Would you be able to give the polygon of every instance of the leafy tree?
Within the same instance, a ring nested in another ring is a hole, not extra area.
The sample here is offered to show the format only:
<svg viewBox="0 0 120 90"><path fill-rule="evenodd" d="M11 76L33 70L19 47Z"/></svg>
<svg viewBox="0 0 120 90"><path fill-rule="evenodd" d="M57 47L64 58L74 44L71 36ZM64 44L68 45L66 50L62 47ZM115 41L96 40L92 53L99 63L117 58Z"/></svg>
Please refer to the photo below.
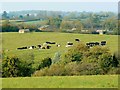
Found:
<svg viewBox="0 0 120 90"><path fill-rule="evenodd" d="M34 68L31 66L35 63L31 61L29 61L30 59L28 55L28 60L26 59L27 60L21 59L19 56L19 58L15 56L9 56L11 57L5 56L7 57L4 56L2 63L2 76L5 77L15 77L22 76L23 77L28 76L32 76L30 75L34 72Z"/></svg>
<svg viewBox="0 0 120 90"><path fill-rule="evenodd" d="M2 15L2 19L9 19L9 18L8 14L5 10Z"/></svg>
<svg viewBox="0 0 120 90"><path fill-rule="evenodd" d="M38 68L39 69L41 69L45 67L49 67L52 63L52 62L51 58L47 57L48 58L44 58L40 64Z"/></svg>
<svg viewBox="0 0 120 90"><path fill-rule="evenodd" d="M106 54L102 54L99 59L99 63L100 67L103 71L105 74L109 71L114 64L112 57L112 55L108 53L104 53Z"/></svg>
<svg viewBox="0 0 120 90"><path fill-rule="evenodd" d="M15 77L20 76L20 63L21 63L19 59L20 58L14 57L8 57L4 59L3 58L2 67L2 76L5 77Z"/></svg>
<svg viewBox="0 0 120 90"><path fill-rule="evenodd" d="M85 45L81 44L80 44L76 45L76 46L69 49L68 52L66 52L64 56L65 60L65 63L76 61L81 61L83 59L84 53L84 52L88 51L88 49Z"/></svg>
<svg viewBox="0 0 120 90"><path fill-rule="evenodd" d="M56 52L53 58L52 63L55 64L53 63L58 63L60 60L61 55L60 52Z"/></svg>
<svg viewBox="0 0 120 90"><path fill-rule="evenodd" d="M120 66L120 54L117 50L115 53L114 51L113 58L114 66L116 67Z"/></svg>

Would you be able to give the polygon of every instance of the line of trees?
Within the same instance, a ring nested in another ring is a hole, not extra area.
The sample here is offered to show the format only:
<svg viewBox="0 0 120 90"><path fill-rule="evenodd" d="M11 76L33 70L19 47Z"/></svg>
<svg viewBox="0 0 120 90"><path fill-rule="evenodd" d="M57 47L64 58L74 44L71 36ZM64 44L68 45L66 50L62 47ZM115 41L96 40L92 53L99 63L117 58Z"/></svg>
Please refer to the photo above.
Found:
<svg viewBox="0 0 120 90"><path fill-rule="evenodd" d="M36 29L43 25L49 25L50 27L50 28L46 30L53 31L64 31L66 32L71 30L71 32L73 28L75 28L77 29L72 31L74 32L82 33L81 30L87 30L89 31L86 33L91 33L96 30L99 29L106 30L108 34L119 34L118 32L119 20L117 18L117 14L110 12L101 12L97 13L89 12L66 12L50 11L26 11L19 13L21 12L13 12L7 13L5 10L2 15L2 19L5 20L23 20L20 22L36 20L40 21L40 23L37 25L38 24L32 26ZM3 26L2 30L7 32L8 31L15 31L9 28L3 23L2 27ZM26 25L28 29L31 25L27 24ZM45 22L43 23L45 24L41 24L41 22ZM15 28L18 28L19 25L15 25L18 26ZM10 30L6 30L7 27ZM15 26L14 24L11 26ZM23 15L20 14L23 13ZM11 23L10 21L9 23ZM23 27L25 27L24 25ZM14 30L16 31L18 30Z"/></svg>

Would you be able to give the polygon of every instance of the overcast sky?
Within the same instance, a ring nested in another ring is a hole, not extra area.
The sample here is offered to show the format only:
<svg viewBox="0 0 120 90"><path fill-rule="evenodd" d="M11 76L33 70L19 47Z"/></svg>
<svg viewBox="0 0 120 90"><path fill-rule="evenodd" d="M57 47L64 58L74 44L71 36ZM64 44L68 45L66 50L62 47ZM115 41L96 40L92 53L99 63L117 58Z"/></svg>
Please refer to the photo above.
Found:
<svg viewBox="0 0 120 90"><path fill-rule="evenodd" d="M118 12L118 2L114 2L110 1L112 2L4 2L0 3L1 4L1 8L0 13L4 11L13 11L28 10L46 10L61 11L94 11L92 12L107 11Z"/></svg>

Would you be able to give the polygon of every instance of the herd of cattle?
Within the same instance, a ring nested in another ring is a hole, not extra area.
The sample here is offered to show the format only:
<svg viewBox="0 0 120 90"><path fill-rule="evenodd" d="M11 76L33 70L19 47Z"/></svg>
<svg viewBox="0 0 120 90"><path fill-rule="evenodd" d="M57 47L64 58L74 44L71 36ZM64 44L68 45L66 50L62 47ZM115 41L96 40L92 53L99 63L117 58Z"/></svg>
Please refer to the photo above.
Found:
<svg viewBox="0 0 120 90"><path fill-rule="evenodd" d="M56 43L57 42L52 42L48 41L42 44L39 44L35 46L34 45L30 46L28 46L17 48L17 50L30 49L36 49L34 48L43 49L50 49L51 48L51 44L55 44L57 47L61 47L61 45ZM86 43L86 46L90 48L94 46L99 46L97 45L102 46L106 45L106 41L101 41L100 43L98 42L90 42ZM64 47L69 47L73 46L73 43L71 42L67 42L66 46ZM76 42L80 42L80 40L79 39L75 39Z"/></svg>

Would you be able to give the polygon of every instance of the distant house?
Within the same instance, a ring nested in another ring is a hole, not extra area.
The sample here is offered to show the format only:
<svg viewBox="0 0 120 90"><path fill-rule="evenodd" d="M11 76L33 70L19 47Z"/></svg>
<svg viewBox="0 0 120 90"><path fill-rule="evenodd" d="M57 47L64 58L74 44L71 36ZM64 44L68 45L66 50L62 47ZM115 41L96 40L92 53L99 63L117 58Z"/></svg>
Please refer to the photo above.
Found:
<svg viewBox="0 0 120 90"><path fill-rule="evenodd" d="M46 30L49 26L50 25L46 25L42 26L39 28L37 29L42 30Z"/></svg>
<svg viewBox="0 0 120 90"><path fill-rule="evenodd" d="M72 32L73 31L77 30L77 28L72 28Z"/></svg>
<svg viewBox="0 0 120 90"><path fill-rule="evenodd" d="M106 30L97 30L95 31L99 33L99 35L103 35Z"/></svg>
<svg viewBox="0 0 120 90"><path fill-rule="evenodd" d="M27 33L31 31L28 29L21 29L20 28L19 33Z"/></svg>
<svg viewBox="0 0 120 90"><path fill-rule="evenodd" d="M81 32L88 32L90 30L81 30Z"/></svg>

